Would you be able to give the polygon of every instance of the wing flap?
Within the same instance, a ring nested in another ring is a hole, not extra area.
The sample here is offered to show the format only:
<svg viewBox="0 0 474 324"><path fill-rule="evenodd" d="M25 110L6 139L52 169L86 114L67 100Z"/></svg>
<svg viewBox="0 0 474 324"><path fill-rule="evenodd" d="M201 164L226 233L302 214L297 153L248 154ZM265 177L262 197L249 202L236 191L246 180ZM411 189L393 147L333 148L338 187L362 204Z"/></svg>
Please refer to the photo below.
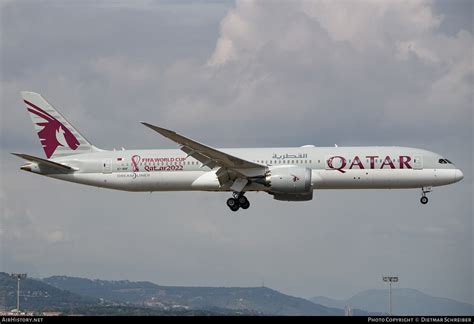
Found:
<svg viewBox="0 0 474 324"><path fill-rule="evenodd" d="M189 156L193 157L204 165L207 166L212 169L219 164L216 163L216 162L210 159L206 156L196 151L191 148L186 146L182 146L181 149L184 152Z"/></svg>

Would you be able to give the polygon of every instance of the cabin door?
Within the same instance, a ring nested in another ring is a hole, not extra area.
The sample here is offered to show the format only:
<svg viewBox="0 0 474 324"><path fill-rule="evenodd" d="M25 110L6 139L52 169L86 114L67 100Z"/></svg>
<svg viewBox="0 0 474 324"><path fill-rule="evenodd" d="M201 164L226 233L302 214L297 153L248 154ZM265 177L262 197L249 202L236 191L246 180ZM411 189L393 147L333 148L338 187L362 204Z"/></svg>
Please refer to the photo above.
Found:
<svg viewBox="0 0 474 324"><path fill-rule="evenodd" d="M111 160L103 160L102 162L103 172L104 174L111 173L112 173L112 171Z"/></svg>
<svg viewBox="0 0 474 324"><path fill-rule="evenodd" d="M414 157L413 164L413 168L416 169L420 170L423 169L423 159L421 155L417 155L415 156Z"/></svg>

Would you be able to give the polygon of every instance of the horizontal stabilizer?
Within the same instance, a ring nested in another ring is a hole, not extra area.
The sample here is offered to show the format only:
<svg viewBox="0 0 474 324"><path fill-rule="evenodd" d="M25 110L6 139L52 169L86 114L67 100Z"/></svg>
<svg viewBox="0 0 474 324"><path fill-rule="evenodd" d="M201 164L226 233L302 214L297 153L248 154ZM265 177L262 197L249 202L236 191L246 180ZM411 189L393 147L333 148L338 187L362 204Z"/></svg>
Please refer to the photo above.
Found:
<svg viewBox="0 0 474 324"><path fill-rule="evenodd" d="M47 166L47 167L64 171L68 172L78 170L75 168L73 168L69 166L59 163L44 159L30 155L26 154L14 153L10 153L12 154L19 157L31 162L35 162L41 165Z"/></svg>

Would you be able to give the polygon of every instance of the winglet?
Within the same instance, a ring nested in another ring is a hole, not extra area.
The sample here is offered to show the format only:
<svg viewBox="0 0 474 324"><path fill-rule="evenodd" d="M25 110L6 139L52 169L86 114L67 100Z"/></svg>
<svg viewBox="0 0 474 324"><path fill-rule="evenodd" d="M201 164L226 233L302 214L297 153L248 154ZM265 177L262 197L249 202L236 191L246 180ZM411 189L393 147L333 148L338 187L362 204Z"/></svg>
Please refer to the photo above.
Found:
<svg viewBox="0 0 474 324"><path fill-rule="evenodd" d="M155 131L165 137L181 145L187 145L191 140L185 137L180 135L173 131L160 127L142 121L141 123L145 126Z"/></svg>
<svg viewBox="0 0 474 324"><path fill-rule="evenodd" d="M164 134L177 134L176 132L160 127L150 124L146 122L141 121L140 123L141 123L145 126L167 137L168 136Z"/></svg>

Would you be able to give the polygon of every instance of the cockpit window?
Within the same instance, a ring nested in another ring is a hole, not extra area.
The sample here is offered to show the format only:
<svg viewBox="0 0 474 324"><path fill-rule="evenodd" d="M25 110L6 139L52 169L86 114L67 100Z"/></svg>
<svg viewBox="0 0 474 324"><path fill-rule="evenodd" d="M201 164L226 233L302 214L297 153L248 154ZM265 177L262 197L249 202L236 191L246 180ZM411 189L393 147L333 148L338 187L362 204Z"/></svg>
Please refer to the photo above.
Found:
<svg viewBox="0 0 474 324"><path fill-rule="evenodd" d="M441 164L453 164L452 162L447 159L440 159L437 161Z"/></svg>

